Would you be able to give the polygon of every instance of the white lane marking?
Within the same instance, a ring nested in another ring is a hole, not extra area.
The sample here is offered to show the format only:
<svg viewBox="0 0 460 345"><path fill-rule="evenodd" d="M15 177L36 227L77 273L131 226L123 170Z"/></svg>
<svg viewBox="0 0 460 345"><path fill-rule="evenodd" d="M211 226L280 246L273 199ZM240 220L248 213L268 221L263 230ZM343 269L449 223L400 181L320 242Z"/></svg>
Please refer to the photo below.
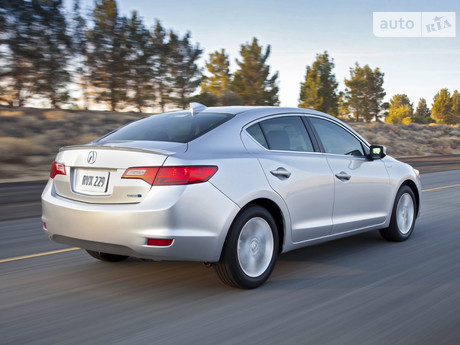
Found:
<svg viewBox="0 0 460 345"><path fill-rule="evenodd" d="M39 253L28 255L3 259L0 259L0 263L4 263L9 262L22 260L26 259L39 257L44 256L51 255L68 252L78 250L81 248L69 248L67 249L58 250L52 251Z"/></svg>
<svg viewBox="0 0 460 345"><path fill-rule="evenodd" d="M422 192L430 192L437 191L441 190L455 187L459 187L460 185L460 184L454 184L456 185L445 186L434 188L422 190Z"/></svg>

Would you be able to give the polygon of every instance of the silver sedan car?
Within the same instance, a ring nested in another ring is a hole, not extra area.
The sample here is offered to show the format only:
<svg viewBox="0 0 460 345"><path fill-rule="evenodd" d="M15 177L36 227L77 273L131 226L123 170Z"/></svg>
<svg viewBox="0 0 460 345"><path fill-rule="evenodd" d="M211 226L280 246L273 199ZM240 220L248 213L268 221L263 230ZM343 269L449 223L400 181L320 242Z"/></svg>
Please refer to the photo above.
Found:
<svg viewBox="0 0 460 345"><path fill-rule="evenodd" d="M370 144L344 123L326 114L306 109L270 107L207 107L193 103L190 109L150 116L120 128L86 145L65 147L60 150L53 162L49 181L42 195L43 225L45 233L51 240L85 249L91 256L104 261L120 261L130 257L211 262L223 283L240 288L254 288L264 283L272 272L278 255L298 248L371 230L379 230L385 240L404 241L410 237L419 211L421 187L418 170L385 154L384 147Z"/></svg>

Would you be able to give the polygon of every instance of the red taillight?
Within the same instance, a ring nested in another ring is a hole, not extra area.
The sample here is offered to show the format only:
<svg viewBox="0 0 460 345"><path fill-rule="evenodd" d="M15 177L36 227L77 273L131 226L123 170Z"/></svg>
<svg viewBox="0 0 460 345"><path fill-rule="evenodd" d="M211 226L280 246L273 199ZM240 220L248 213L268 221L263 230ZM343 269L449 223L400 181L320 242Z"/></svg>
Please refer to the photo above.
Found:
<svg viewBox="0 0 460 345"><path fill-rule="evenodd" d="M66 175L66 171L65 166L64 164L53 161L50 174L50 176L53 180L55 176L59 174L64 175Z"/></svg>
<svg viewBox="0 0 460 345"><path fill-rule="evenodd" d="M174 240L172 239L162 239L152 238L148 238L147 241L147 245L150 246L159 246L166 247L172 245L172 244Z"/></svg>
<svg viewBox="0 0 460 345"><path fill-rule="evenodd" d="M145 181L151 185L154 183L159 167L138 167L134 168L130 168L126 170L122 176L123 179L141 179Z"/></svg>
<svg viewBox="0 0 460 345"><path fill-rule="evenodd" d="M162 167L158 173L154 184L159 186L164 185L180 185L200 183L208 181L215 173L218 169L217 166L180 166L176 167Z"/></svg>
<svg viewBox="0 0 460 345"><path fill-rule="evenodd" d="M139 167L127 169L121 178L128 178L141 179L152 185L158 186L171 185L183 185L200 183L208 181L216 172L219 168L216 166L178 166L174 167Z"/></svg>

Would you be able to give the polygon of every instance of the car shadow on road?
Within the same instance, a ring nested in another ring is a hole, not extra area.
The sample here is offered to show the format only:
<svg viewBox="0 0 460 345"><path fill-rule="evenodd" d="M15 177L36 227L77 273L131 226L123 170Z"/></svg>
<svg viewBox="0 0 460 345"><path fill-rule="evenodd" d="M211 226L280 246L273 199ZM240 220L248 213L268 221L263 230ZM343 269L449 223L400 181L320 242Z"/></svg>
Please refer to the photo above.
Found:
<svg viewBox="0 0 460 345"><path fill-rule="evenodd" d="M274 271L268 281L256 290L304 290L337 288L339 281L342 288L351 287L359 288L364 285L372 284L376 279L381 279L382 271L387 266L385 261L402 260L413 241L398 243L387 242L380 237L378 230L296 250L279 256ZM245 293L245 291L228 287L221 282L213 269L197 262L176 262L145 260L130 258L125 262L111 263L96 261L79 250L78 258L73 258L72 264L77 272L67 279L73 280L76 285L83 283L85 287L103 285L115 293L144 294L147 299L152 293L171 294L195 294L199 296L227 293ZM59 275L68 269L57 270L54 274Z"/></svg>
<svg viewBox="0 0 460 345"><path fill-rule="evenodd" d="M267 282L258 289L286 289L311 288L319 283L342 276L349 277L360 275L380 265L379 261L372 258L377 253L382 253L388 249L388 242L382 240L378 232L372 232L296 250L279 256L274 272ZM155 289L167 289L171 291L190 293L197 290L208 293L215 293L225 291L244 291L230 288L221 283L213 269L200 263L190 262L174 262L146 260L131 258L124 262L116 263L97 262L88 257L89 262L85 264L88 271L80 277L88 284L98 284L109 281L114 281L120 289L134 289L138 291L143 288L148 290Z"/></svg>
<svg viewBox="0 0 460 345"><path fill-rule="evenodd" d="M275 269L270 279L263 288L276 290L281 289L293 290L306 289L333 289L339 287L344 288L351 287L358 288L364 285L372 284L378 277L378 272L386 266L384 262L394 255L404 255L404 246L400 243L388 242L382 239L377 230L357 235L292 251L279 256Z"/></svg>

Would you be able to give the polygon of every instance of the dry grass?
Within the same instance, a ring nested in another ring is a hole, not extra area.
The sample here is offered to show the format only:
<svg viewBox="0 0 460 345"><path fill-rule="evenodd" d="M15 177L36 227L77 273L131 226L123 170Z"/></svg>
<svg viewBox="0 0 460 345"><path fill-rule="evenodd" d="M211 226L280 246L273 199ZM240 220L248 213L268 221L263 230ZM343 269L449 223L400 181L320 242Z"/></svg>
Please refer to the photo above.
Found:
<svg viewBox="0 0 460 345"><path fill-rule="evenodd" d="M386 146L388 154L397 157L422 156L431 155L456 154L460 154L460 128L456 127L441 125L422 125L418 124L400 125L381 123L373 123L369 124L361 123L349 123L349 125L363 136L368 141L373 144L378 144Z"/></svg>
<svg viewBox="0 0 460 345"><path fill-rule="evenodd" d="M0 179L24 177L39 178L48 176L50 165L59 149L63 146L87 143L120 126L145 116L145 114L92 111L70 111L27 108L11 109L0 106ZM362 123L348 123L371 143L385 145L390 155L397 157L460 153L460 128L444 126L433 126L413 124L407 125L397 125L381 123L366 124ZM27 175L33 172L33 176Z"/></svg>
<svg viewBox="0 0 460 345"><path fill-rule="evenodd" d="M60 147L69 145L84 144L89 142L116 128L145 116L145 114L124 113L112 112L47 110L43 109L23 108L12 110L0 107L0 179L25 177L38 178L44 178L48 176L51 163ZM32 170L35 176L28 176Z"/></svg>
<svg viewBox="0 0 460 345"><path fill-rule="evenodd" d="M4 110L2 111L0 111L0 116L6 116L4 117L11 116L19 116L23 114L23 113L24 112L20 111Z"/></svg>

